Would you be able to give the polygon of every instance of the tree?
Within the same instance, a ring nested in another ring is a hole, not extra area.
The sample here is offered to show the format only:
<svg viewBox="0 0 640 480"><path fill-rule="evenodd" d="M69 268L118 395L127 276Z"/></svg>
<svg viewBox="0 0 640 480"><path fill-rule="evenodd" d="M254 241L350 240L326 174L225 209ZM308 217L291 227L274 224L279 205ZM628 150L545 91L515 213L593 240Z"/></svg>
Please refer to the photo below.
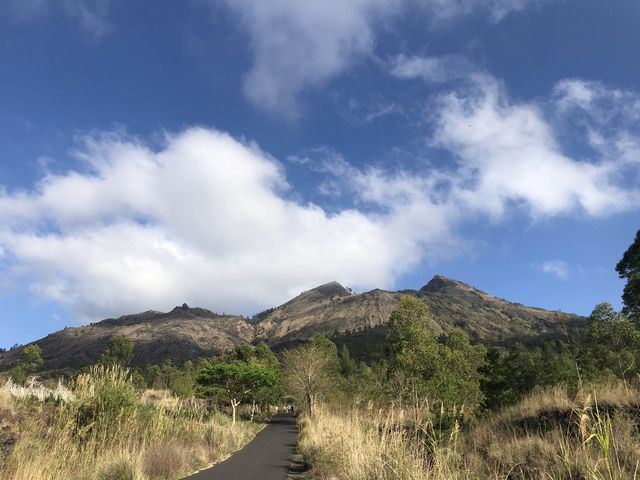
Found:
<svg viewBox="0 0 640 480"><path fill-rule="evenodd" d="M105 366L111 366L116 365L125 366L129 364L133 354L133 341L127 337L123 336L113 336L110 340L105 350L100 357L99 363Z"/></svg>
<svg viewBox="0 0 640 480"><path fill-rule="evenodd" d="M249 363L238 360L228 363L216 363L203 365L196 379L197 383L201 386L200 395L211 398L223 397L228 402L232 409L232 423L235 424L237 407L245 400L252 398L252 393L262 388L266 388L276 385L279 380L279 372L274 368L257 363Z"/></svg>
<svg viewBox="0 0 640 480"><path fill-rule="evenodd" d="M464 405L467 412L472 411L479 406L483 398L480 382L482 376L479 370L485 365L486 349L481 345L471 345L468 334L460 329L455 329L444 339L444 343L438 343L432 330L428 314L428 308L425 303L413 297L406 296L401 299L399 307L392 312L387 333L388 345L388 367L389 377L394 385L401 400L413 402L416 406L425 398L450 404Z"/></svg>
<svg viewBox="0 0 640 480"><path fill-rule="evenodd" d="M44 364L41 348L36 344L26 345L21 352L20 358L17 363L17 366L12 370L11 375L16 383L24 383L28 375L33 373Z"/></svg>
<svg viewBox="0 0 640 480"><path fill-rule="evenodd" d="M429 321L427 304L413 297L405 296L401 298L399 307L391 313L387 334L388 350L388 370L389 378L395 386L400 399L408 400L414 402L419 398L427 395L427 381L432 378L440 366L440 357L438 353L438 346Z"/></svg>
<svg viewBox="0 0 640 480"><path fill-rule="evenodd" d="M264 341L260 341L254 348L254 357L256 361L265 365L272 367L278 367L279 362L276 356Z"/></svg>
<svg viewBox="0 0 640 480"><path fill-rule="evenodd" d="M325 337L321 336L316 336L302 346L295 349L285 351L282 356L282 360L285 389L302 403L308 415L312 416L316 404L328 395L336 386L338 382L340 365L335 344Z"/></svg>
<svg viewBox="0 0 640 480"><path fill-rule="evenodd" d="M466 411L470 413L480 406L484 397L480 385L482 377L480 370L486 365L486 348L482 345L471 345L468 334L464 331L456 328L451 331L444 344L439 345L440 357L440 367L428 383L428 387L432 395L436 396L440 401L450 404L464 405Z"/></svg>
<svg viewBox="0 0 640 480"><path fill-rule="evenodd" d="M357 363L350 355L349 350L345 344L343 344L339 351L340 366L341 374L346 378L352 377L356 373L358 369Z"/></svg>
<svg viewBox="0 0 640 480"><path fill-rule="evenodd" d="M580 353L581 365L588 377L600 377L612 374L621 379L626 380L635 377L640 367L640 332L633 323L623 314L615 312L611 305L605 303L597 305L590 316L589 328L585 339L580 346Z"/></svg>
<svg viewBox="0 0 640 480"><path fill-rule="evenodd" d="M635 240L624 253L622 258L616 266L616 270L621 278L625 278L627 282L624 288L622 297L624 305L624 312L632 322L640 326L640 229L636 234Z"/></svg>

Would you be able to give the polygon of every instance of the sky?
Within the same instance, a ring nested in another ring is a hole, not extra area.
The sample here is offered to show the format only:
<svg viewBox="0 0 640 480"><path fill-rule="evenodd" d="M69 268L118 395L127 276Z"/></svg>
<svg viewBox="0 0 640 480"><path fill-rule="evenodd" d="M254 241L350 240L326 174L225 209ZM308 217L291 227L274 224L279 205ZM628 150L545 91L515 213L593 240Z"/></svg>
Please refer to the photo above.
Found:
<svg viewBox="0 0 640 480"><path fill-rule="evenodd" d="M513 302L588 315L595 304L606 301L619 308L623 284L613 269L640 226L640 4L635 0L253 0L192 0L159 2L143 0L0 0L0 348L29 342L61 328L151 309L165 311L185 302L219 312L249 315L279 304L309 288L335 280L356 290L420 288L435 274L446 275Z"/></svg>

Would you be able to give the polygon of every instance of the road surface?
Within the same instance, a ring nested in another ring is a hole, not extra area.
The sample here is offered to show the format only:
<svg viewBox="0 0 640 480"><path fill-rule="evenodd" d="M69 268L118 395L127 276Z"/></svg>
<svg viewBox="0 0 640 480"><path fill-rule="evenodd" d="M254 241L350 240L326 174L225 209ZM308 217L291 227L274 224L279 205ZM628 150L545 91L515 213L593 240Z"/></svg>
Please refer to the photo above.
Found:
<svg viewBox="0 0 640 480"><path fill-rule="evenodd" d="M224 461L212 467L185 478L184 480L286 480L288 469L297 444L298 431L295 419L292 415L281 414L273 417L267 426L248 444L243 448Z"/></svg>

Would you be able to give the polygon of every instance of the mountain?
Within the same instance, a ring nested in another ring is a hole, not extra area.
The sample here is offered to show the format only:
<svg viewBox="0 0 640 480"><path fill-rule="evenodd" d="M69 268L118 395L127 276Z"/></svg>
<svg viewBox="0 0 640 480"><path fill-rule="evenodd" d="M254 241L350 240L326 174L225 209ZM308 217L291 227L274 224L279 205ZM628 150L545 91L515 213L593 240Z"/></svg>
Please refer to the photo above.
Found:
<svg viewBox="0 0 640 480"><path fill-rule="evenodd" d="M263 340L277 350L299 343L316 334L323 334L349 346L356 358L369 358L381 355L389 316L403 295L415 296L428 303L435 333L439 335L458 327L465 329L475 341L499 345L520 341L531 341L580 329L586 319L574 315L525 306L497 298L462 282L437 275L419 290L387 291L378 289L354 295L338 283L331 282L307 291L280 306L265 311L250 319L235 315L220 315L202 308L191 308L185 304L167 313L152 311L110 319L80 327L63 329L35 342L41 347L47 369L58 371L75 369L95 363L113 335L125 335L135 342L132 364L138 366L170 360L180 364L186 360L228 352L238 345ZM20 348L0 354L0 370L10 368L18 359Z"/></svg>
<svg viewBox="0 0 640 480"><path fill-rule="evenodd" d="M51 334L35 342L41 347L46 368L53 370L75 369L93 364L98 360L113 335L125 335L135 342L132 365L143 365L153 363L162 363L166 358L178 363L204 356L209 356L234 349L236 345L253 341L255 328L243 317L232 315L219 315L203 308L190 308L185 304L167 313L152 311L111 319L75 328L68 328ZM0 355L0 370L7 368L17 360L21 348L17 348Z"/></svg>

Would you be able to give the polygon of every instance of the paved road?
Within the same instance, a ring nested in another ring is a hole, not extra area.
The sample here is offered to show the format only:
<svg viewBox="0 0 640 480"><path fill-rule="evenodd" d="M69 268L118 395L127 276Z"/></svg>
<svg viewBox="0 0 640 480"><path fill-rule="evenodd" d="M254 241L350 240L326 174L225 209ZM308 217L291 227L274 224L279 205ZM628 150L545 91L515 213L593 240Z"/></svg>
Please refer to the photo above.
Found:
<svg viewBox="0 0 640 480"><path fill-rule="evenodd" d="M210 468L188 477L183 480L286 480L288 468L297 443L298 431L294 416L281 414L272 418L268 426L261 431L249 444L226 460Z"/></svg>

